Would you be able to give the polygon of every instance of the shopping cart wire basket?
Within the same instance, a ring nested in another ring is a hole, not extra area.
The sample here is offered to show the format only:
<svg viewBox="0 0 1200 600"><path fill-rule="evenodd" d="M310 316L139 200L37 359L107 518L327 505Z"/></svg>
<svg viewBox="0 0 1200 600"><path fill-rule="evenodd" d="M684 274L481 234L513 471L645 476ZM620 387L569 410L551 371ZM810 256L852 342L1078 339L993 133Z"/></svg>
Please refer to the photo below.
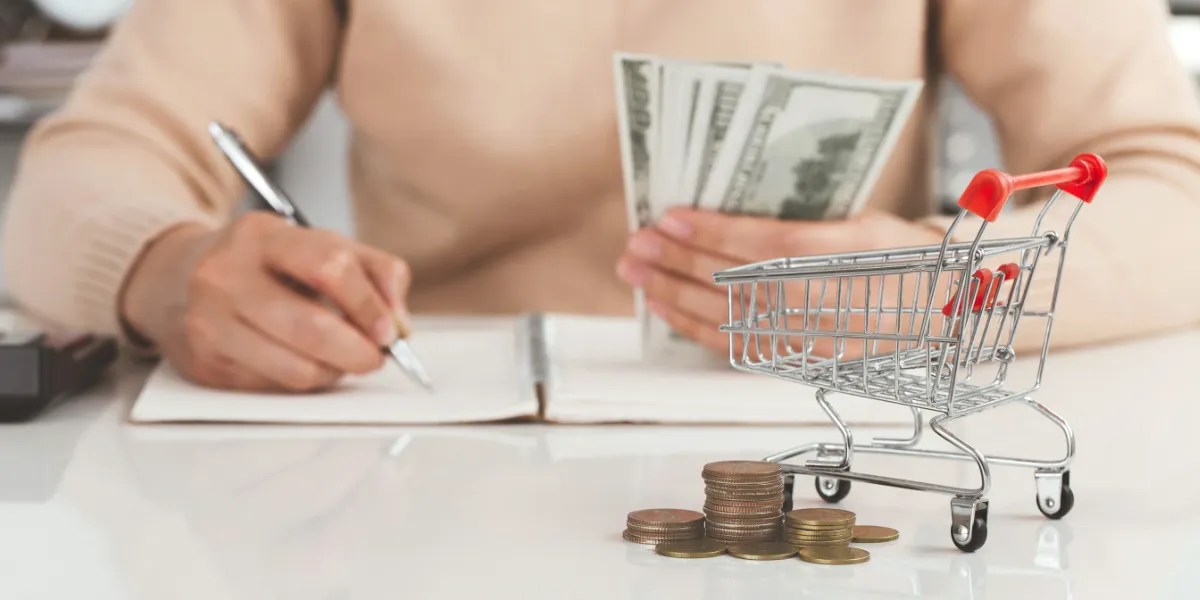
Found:
<svg viewBox="0 0 1200 600"><path fill-rule="evenodd" d="M989 464L1034 468L1038 509L1052 520L1065 516L1075 503L1068 472L1075 450L1074 436L1066 421L1031 397L1041 383L1071 226L1084 203L1090 203L1108 174L1104 161L1094 154L1080 154L1064 169L1014 176L992 169L978 172L958 200L960 209L940 245L829 255L773 259L714 273L715 282L728 288L728 323L720 328L729 335L730 360L734 368L816 387L816 400L842 435L842 443L810 443L765 458L782 466L786 491L785 510L791 510L795 474L814 475L819 496L836 503L848 495L851 480L951 495L951 538L957 547L970 553L983 546L987 536L987 499L991 480ZM945 428L948 422L1016 401L1023 402L1056 425L1066 438L1066 456L1055 461L983 455ZM969 460L979 466L980 487L964 488L853 471L855 452ZM913 432L909 437L856 444L852 432L827 399L832 392L908 406L913 414ZM1038 216L1028 237L984 240L984 232L1015 191L1046 186L1056 188ZM1033 382L1018 386L1007 378L1019 329L1043 331ZM1060 233L1043 225L1046 216L1064 193L1079 200ZM931 412L929 427L957 451L916 449L923 432L922 411ZM1041 277L1039 285L1051 285L1048 306L1027 306L1038 269L1054 269L1052 281ZM951 243L969 212L981 218L972 241ZM816 455L802 465L783 462L806 453Z"/></svg>

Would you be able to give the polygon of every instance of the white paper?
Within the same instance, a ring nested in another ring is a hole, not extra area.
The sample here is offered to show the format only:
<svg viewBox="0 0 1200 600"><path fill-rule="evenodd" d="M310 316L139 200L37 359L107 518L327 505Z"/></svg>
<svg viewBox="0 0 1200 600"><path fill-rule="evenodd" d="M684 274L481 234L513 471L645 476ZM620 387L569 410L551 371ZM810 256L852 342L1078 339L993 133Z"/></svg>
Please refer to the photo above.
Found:
<svg viewBox="0 0 1200 600"><path fill-rule="evenodd" d="M411 345L435 384L431 393L413 382L390 360L381 371L368 376L347 378L336 389L312 395L249 393L211 389L190 383L164 363L159 365L148 379L130 414L132 422L206 422L308 424L422 424L482 422L537 415L538 405L528 365L526 332L518 318L494 319L428 319L415 321Z"/></svg>
<svg viewBox="0 0 1200 600"><path fill-rule="evenodd" d="M635 422L705 424L829 424L829 420L814 398L815 389L798 383L734 370L727 360L714 353L712 361L704 365L684 366L643 355L638 326L634 319L554 315L546 319L550 349L551 380L547 385L546 418L553 421L578 423L599 422ZM855 397L831 395L829 400L841 417L852 424L887 425L911 423L911 412L905 407Z"/></svg>

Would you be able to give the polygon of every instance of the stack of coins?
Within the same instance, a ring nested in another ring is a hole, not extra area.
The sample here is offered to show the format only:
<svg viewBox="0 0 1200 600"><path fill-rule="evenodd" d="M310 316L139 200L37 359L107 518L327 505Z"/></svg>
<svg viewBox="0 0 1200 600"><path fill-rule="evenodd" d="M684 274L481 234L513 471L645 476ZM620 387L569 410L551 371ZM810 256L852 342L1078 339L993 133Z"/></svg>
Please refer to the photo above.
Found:
<svg viewBox="0 0 1200 600"><path fill-rule="evenodd" d="M853 540L856 515L850 511L826 508L809 508L790 511L786 516L785 541L797 547L847 546Z"/></svg>
<svg viewBox="0 0 1200 600"><path fill-rule="evenodd" d="M706 484L704 509L706 534L710 539L731 543L770 541L779 540L784 495L781 471L778 464L758 461L725 461L707 464L703 469L702 476Z"/></svg>
<svg viewBox="0 0 1200 600"><path fill-rule="evenodd" d="M654 545L661 543L700 539L704 537L705 515L695 511L676 509L647 509L630 512L627 517L627 527L623 534L624 539L634 543Z"/></svg>

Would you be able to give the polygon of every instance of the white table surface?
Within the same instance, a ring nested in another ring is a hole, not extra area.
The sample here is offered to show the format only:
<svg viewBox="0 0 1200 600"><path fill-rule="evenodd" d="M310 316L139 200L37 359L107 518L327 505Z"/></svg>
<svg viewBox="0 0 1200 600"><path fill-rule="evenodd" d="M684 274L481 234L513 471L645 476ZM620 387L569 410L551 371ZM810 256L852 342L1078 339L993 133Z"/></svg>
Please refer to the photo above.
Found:
<svg viewBox="0 0 1200 600"><path fill-rule="evenodd" d="M725 556L700 560L667 559L620 539L625 516L631 509L702 506L701 466L711 460L758 458L810 440L835 440L833 428L600 427L520 425L372 428L193 426L131 426L124 419L147 369L125 363L99 388L24 425L0 426L0 599L137 599L578 598L989 598L1200 598L1200 443L1199 332L1093 350L1052 355L1038 399L1068 418L1079 440L1072 475L1076 508L1062 521L1048 521L1036 510L1032 472L1003 466L993 469L988 543L974 555L960 552L949 542L949 497L857 483L842 506L858 513L860 523L886 524L902 531L899 542L871 547L870 563L828 568L792 560L759 563ZM953 430L985 450L1048 456L1063 450L1055 431L1024 406L1013 405L963 420ZM978 476L967 463L865 458L856 467L971 486ZM818 506L810 477L797 478L796 506Z"/></svg>

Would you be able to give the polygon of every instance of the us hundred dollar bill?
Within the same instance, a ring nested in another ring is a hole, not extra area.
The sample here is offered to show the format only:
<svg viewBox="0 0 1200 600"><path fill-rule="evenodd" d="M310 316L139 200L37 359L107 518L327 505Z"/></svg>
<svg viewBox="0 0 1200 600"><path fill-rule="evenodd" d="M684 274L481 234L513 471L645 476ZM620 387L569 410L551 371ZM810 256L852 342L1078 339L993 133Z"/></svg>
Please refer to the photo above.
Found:
<svg viewBox="0 0 1200 600"><path fill-rule="evenodd" d="M635 230L651 223L651 171L653 164L652 151L656 148L659 105L660 61L653 57L628 54L616 54L614 58L614 76L616 92L619 143L621 151L626 204L630 229Z"/></svg>
<svg viewBox="0 0 1200 600"><path fill-rule="evenodd" d="M666 82L669 78L672 101L676 101L681 93L695 94L696 87L676 73L663 73L671 67L664 60L650 56L618 53L614 57L618 124L628 219L631 231L648 227L666 210L668 202L664 198L672 190L663 184L671 177L670 166L679 161L664 161L664 154L679 145L677 139L664 137L663 110ZM702 360L703 349L675 331L646 307L644 293L635 289L635 309L642 331L643 352L648 357L673 357L677 360L691 362ZM680 119L675 120L676 129Z"/></svg>
<svg viewBox="0 0 1200 600"><path fill-rule="evenodd" d="M614 56L618 130L629 228L635 230L651 226L676 201L692 124L696 119L692 116L705 72L702 64L668 60L646 55L619 53ZM642 330L643 352L648 357L673 359L684 362L702 361L708 352L674 330L646 307L642 290L635 290L636 311ZM668 121L663 106L675 107Z"/></svg>
<svg viewBox="0 0 1200 600"><path fill-rule="evenodd" d="M845 218L861 209L915 104L922 87L921 81L887 81L819 73L796 72L774 67L755 67L750 73L699 203L702 207L729 213L789 219L827 220Z"/></svg>

